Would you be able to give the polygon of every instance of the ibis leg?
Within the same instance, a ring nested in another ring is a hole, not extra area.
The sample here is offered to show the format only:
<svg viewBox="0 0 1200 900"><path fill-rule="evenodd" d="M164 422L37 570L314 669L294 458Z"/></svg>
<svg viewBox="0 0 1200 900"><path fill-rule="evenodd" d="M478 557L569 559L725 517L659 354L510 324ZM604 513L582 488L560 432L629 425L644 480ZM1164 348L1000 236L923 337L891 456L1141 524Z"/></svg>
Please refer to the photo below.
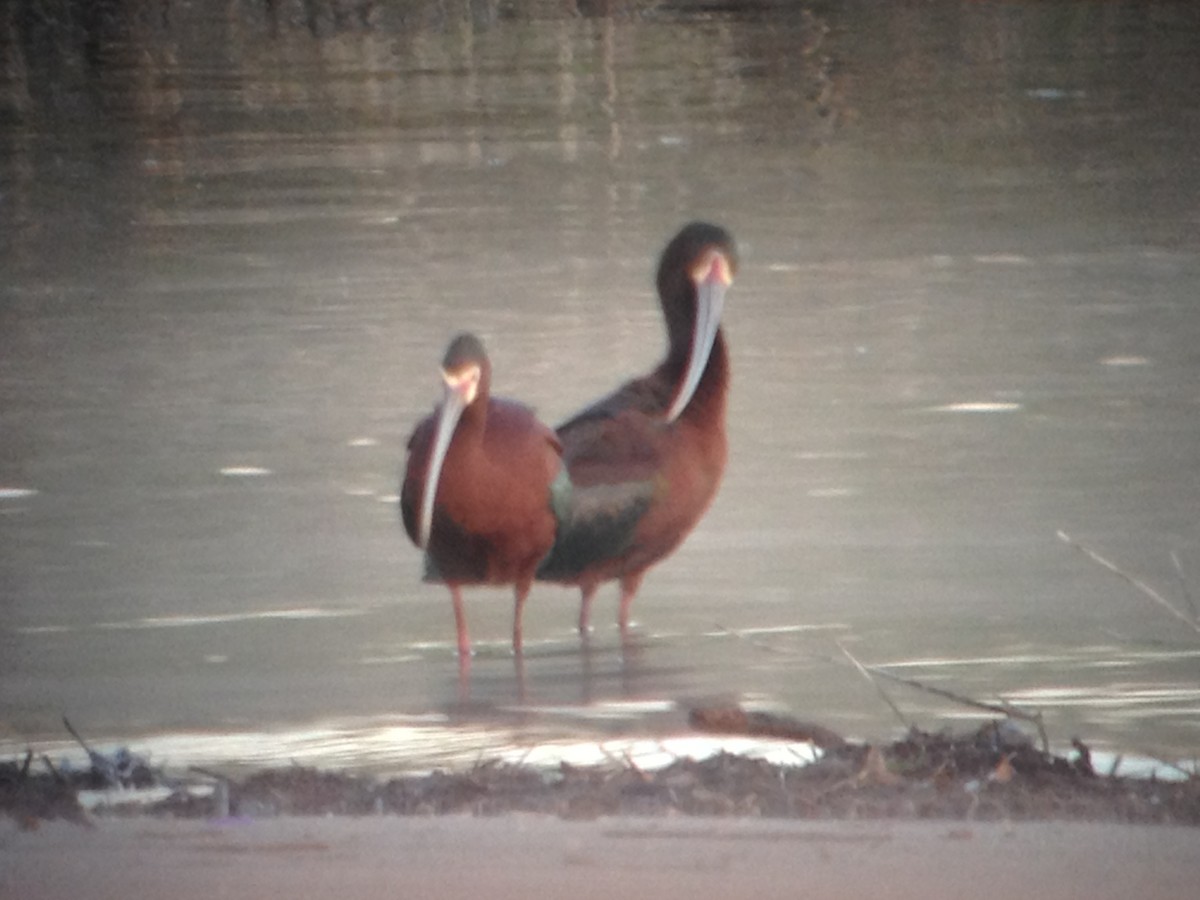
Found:
<svg viewBox="0 0 1200 900"><path fill-rule="evenodd" d="M620 580L620 595L618 621L620 631L623 636L628 633L630 607L639 588L645 571L624 575Z"/></svg>

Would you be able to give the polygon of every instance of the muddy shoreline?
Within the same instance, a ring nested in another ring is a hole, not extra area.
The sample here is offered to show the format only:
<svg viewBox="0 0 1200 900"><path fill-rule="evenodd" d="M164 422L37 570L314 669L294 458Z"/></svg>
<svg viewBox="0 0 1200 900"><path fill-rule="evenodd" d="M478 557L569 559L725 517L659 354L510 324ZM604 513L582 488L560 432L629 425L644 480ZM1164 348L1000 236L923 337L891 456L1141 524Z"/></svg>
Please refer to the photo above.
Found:
<svg viewBox="0 0 1200 900"><path fill-rule="evenodd" d="M31 749L23 758L0 763L0 810L26 829L36 830L45 821L59 819L86 824L101 818L139 816L218 820L258 820L284 816L409 816L537 814L579 821L612 816L655 817L675 816L813 820L928 819L973 822L1068 821L1187 826L1200 826L1200 779L1181 772L1173 779L1119 776L1095 770L1086 744L1077 740L1070 758L1049 753L1008 720L995 720L970 733L910 731L904 738L887 744L849 742L819 726L730 708L694 710L690 719L697 730L784 738L817 747L821 757L807 765L787 765L724 752L702 759L680 758L658 769L641 768L632 758L615 758L602 765L540 767L486 759L467 769L388 777L286 764L237 775L192 768L181 774L159 771L126 750L107 756L85 745L92 766L67 773Z"/></svg>

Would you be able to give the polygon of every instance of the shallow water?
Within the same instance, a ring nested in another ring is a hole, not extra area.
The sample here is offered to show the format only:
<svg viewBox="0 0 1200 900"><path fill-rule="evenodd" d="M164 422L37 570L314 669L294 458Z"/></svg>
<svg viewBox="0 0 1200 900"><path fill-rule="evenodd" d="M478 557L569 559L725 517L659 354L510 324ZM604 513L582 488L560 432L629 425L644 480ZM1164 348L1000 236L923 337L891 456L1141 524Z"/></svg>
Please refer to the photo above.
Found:
<svg viewBox="0 0 1200 900"><path fill-rule="evenodd" d="M1140 591L1056 537L1061 529L1187 609L1200 567L1200 309L1200 71L1193 62L1200 17L1185 4L850 4L807 10L783 2L753 7L615 4L610 15L563 16L557 4L406 4L375 11L368 25L323 15L310 25L286 4L273 24L256 5L213 20L190 8L100 31L94 59L64 39L48 54L39 34L7 22L0 198L3 279L0 296L0 744L53 746L64 712L84 734L206 759L276 753L349 763L471 760L481 751L625 734L674 734L684 726L677 703L726 698L784 709L850 734L876 736L902 726L845 655L963 695L1041 710L1052 738L1184 758L1200 744L1200 637ZM526 400L552 423L655 360L663 339L650 281L657 252L678 224L696 216L724 223L740 240L743 264L724 313L734 368L728 473L715 506L685 545L647 578L633 612L640 626L631 646L617 642L611 587L597 604L590 647L574 635L575 595L539 585L526 611L527 658L521 674L506 649L512 603L506 591L471 591L467 608L478 651L468 686L459 685L446 591L420 583L420 559L398 526L394 497L407 431L438 397L437 364L449 335L468 327L488 342L497 392ZM977 711L888 684L905 718L928 727Z"/></svg>

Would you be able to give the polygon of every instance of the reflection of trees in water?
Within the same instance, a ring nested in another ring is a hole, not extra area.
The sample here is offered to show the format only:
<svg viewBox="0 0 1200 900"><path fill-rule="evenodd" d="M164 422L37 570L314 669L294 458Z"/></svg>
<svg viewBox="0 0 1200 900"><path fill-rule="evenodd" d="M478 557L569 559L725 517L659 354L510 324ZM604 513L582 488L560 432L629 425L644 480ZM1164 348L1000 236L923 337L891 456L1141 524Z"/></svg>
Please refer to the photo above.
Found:
<svg viewBox="0 0 1200 900"><path fill-rule="evenodd" d="M120 82L120 92L131 98L135 92L126 86L173 64L169 34L171 2L142 0L11 0L0 14L0 59L4 62L0 78L0 116L47 115L69 120L103 111L113 97L114 78Z"/></svg>
<svg viewBox="0 0 1200 900"><path fill-rule="evenodd" d="M1190 105L1200 85L1200 66L1195 65L1194 50L1200 34L1200 4L1116 2L1108 3L987 4L946 2L938 4L890 3L884 15L869 15L861 3L842 10L841 17L853 38L840 42L839 54L851 75L866 140L938 160L1011 162L1032 157L1084 160L1099 141L1139 139L1134 128L1118 136L1112 110L1144 113L1148 124L1168 118Z"/></svg>
<svg viewBox="0 0 1200 900"><path fill-rule="evenodd" d="M204 164L221 164L195 142L230 134L341 136L327 152L348 152L353 133L386 147L392 162L485 169L525 151L566 163L628 161L647 147L729 145L723 160L741 159L747 146L782 149L798 160L829 141L841 122L855 121L858 138L905 157L971 162L1051 155L1084 172L1099 141L1121 141L1130 160L1143 158L1152 141L1179 141L1196 123L1167 124L1183 97L1200 91L1200 71L1190 56L1200 5L1089 4L848 3L821 17L788 0L226 0L222 3L183 3L176 0L11 0L0 9L0 122L37 125L33 130L11 129L3 166L14 172L13 154L25 154L20 181L45 162L20 143L41 128L63 134L104 132L110 148L123 146L132 165L182 177ZM1146 101L1136 108L1146 129L1110 129L1105 116L1129 93ZM246 141L220 149L225 154L259 154L259 145ZM1067 104L1095 109L1094 116L1059 115Z"/></svg>
<svg viewBox="0 0 1200 900"><path fill-rule="evenodd" d="M196 184L227 175L269 169L311 184L313 171L385 173L403 208L435 206L446 179L480 176L482 191L491 189L486 174L503 168L510 196L549 192L560 209L642 208L650 195L699 196L721 181L738 144L766 141L804 149L822 141L832 123L825 25L810 14L787 6L742 17L728 1L686 0L230 0L220 3L184 3L179 0L12 0L0 10L0 120L15 125L0 136L0 182L7 184L7 213L26 223L16 228L31 260L46 248L37 238L47 200L39 185L67 183L78 196L71 222L86 222L88 206L106 226L104 244L123 244L120 231L173 216L172 196L183 210L208 201ZM724 146L720 162L706 158L713 144ZM704 148L706 160L699 163L691 148Z"/></svg>
<svg viewBox="0 0 1200 900"><path fill-rule="evenodd" d="M742 2L701 0L391 0L227 0L222 4L184 4L171 0L12 0L0 14L0 56L4 63L0 89L0 111L9 118L34 114L76 116L83 111L162 115L163 97L129 97L184 78L203 91L205 76L218 79L217 89L244 88L249 99L274 79L285 93L296 88L316 99L368 112L381 105L385 115L406 104L384 81L441 73L466 70L499 82L525 64L533 81L551 85L563 75L582 82L607 67L600 79L611 95L614 75L633 66L663 71L673 57L694 64L693 87L720 79L727 86L748 72L754 78L797 60L811 62L812 35L820 42L827 30L804 11L793 14L786 4L771 14L773 35L807 32L795 41L763 46L746 45L736 25ZM694 25L695 38L684 37L678 29L640 35L638 25ZM328 97L321 98L321 81L340 82ZM351 80L361 89L354 99ZM820 94L820 83L807 92Z"/></svg>
<svg viewBox="0 0 1200 900"><path fill-rule="evenodd" d="M62 135L87 135L88 163L101 173L88 184L145 183L144 174L164 176L186 197L189 177L294 164L277 156L280 139L297 135L294 166L310 166L318 155L340 169L410 170L412 182L433 190L454 167L485 171L513 160L584 166L600 161L636 161L623 179L537 176L541 185L558 184L561 206L641 205L640 189L662 176L662 167L645 162L645 149L678 157L673 194L701 191L722 173L686 163L688 148L718 142L773 142L804 150L823 141L835 119L823 23L804 11L738 18L729 5L690 0L410 0L385 3L354 0L229 0L221 5L177 3L172 0L52 0L35 10L36 0L15 0L15 10L0 25L10 72L0 104L11 120L47 124ZM15 173L17 195L48 162L29 140L10 144L0 167ZM273 160L263 159L263 140L232 139L256 134L277 148ZM98 128L107 134L103 144L90 143ZM141 208L133 219L156 215ZM605 183L603 198L590 195Z"/></svg>
<svg viewBox="0 0 1200 900"><path fill-rule="evenodd" d="M705 136L806 150L825 143L839 123L856 121L863 140L912 155L975 161L1053 152L1086 167L1090 142L1079 139L1079 116L1059 116L1063 103L1095 107L1094 134L1105 132L1104 111L1130 92L1142 98L1147 133L1159 134L1181 99L1200 90L1200 68L1192 65L1191 46L1200 22L1200 5L903 3L848 3L820 17L791 0L225 0L221 3L183 3L178 0L11 0L0 9L0 121L39 121L61 127L116 127L161 141L235 129L289 133L366 127L400 129L421 143L425 160L486 165L494 154L484 145L511 139L557 144L560 159L579 160L584 144L599 143L608 159L619 159L633 146ZM1138 156L1137 133L1126 128L1127 153ZM171 153L155 153L169 167Z"/></svg>
<svg viewBox="0 0 1200 900"><path fill-rule="evenodd" d="M882 141L901 141L939 153L999 141L994 150L1015 150L1003 137L1024 135L1031 114L1039 123L1056 100L1094 100L1123 90L1144 93L1150 106L1197 88L1196 76L1182 70L1200 21L1200 6L1192 4L1088 3L1009 5L966 3L843 4L819 17L792 0L226 0L220 3L182 3L177 0L9 0L0 12L0 117L107 115L153 121L180 113L179 87L238 92L252 113L265 104L320 104L333 112L386 123L412 109L409 90L456 100L455 122L487 103L498 115L517 116L538 102L532 88L545 89L559 115L569 113L572 127L586 131L597 111L630 131L640 114L658 121L713 98L730 128L749 121L757 139L820 140L823 116L845 119L852 87L855 116ZM828 59L836 42L840 76Z"/></svg>

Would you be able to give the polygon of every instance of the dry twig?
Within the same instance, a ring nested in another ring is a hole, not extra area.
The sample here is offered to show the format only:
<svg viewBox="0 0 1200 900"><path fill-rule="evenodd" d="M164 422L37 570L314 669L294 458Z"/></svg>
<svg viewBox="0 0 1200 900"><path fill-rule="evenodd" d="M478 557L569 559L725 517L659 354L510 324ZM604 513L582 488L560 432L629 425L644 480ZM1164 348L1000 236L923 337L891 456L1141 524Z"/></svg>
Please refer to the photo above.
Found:
<svg viewBox="0 0 1200 900"><path fill-rule="evenodd" d="M714 623L715 627L720 631L746 643L751 646L772 653L791 656L799 655L797 651L790 648L780 647L765 641L751 637L740 631L726 626L720 623Z"/></svg>
<svg viewBox="0 0 1200 900"><path fill-rule="evenodd" d="M1174 616L1184 622L1195 631L1200 633L1200 621L1181 610L1146 583L1125 571L1095 551L1073 539L1060 529L1057 533L1061 540L1074 547L1097 563L1123 579Z"/></svg>
<svg viewBox="0 0 1200 900"><path fill-rule="evenodd" d="M1172 549L1170 556L1179 580L1181 591L1188 608L1188 610L1193 621L1200 621L1200 615L1198 615L1195 599L1180 560L1178 553Z"/></svg>
<svg viewBox="0 0 1200 900"><path fill-rule="evenodd" d="M876 690L879 695L894 713L902 725L908 728L912 727L898 707L872 676L872 671L865 666L839 641L835 640L836 645L846 657Z"/></svg>
<svg viewBox="0 0 1200 900"><path fill-rule="evenodd" d="M931 686L915 680L896 675L878 667L865 667L867 672L913 688L928 693L948 699L960 704L1012 718L1029 722L1037 728L1042 745L1043 752L1049 753L1049 742L1042 718L1041 713L1031 713L1005 702L995 704L973 699L942 688Z"/></svg>

